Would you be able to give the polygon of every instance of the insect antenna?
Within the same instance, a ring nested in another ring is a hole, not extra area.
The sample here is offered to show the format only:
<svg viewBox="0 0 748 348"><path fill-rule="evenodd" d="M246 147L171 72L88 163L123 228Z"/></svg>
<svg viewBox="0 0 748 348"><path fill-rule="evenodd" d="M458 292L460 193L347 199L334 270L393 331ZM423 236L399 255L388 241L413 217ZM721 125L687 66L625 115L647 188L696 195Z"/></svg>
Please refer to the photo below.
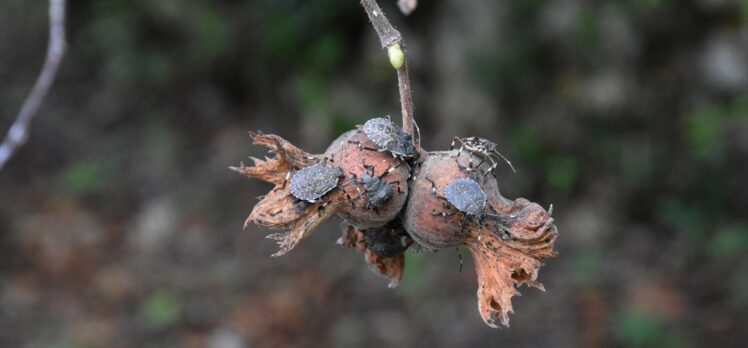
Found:
<svg viewBox="0 0 748 348"><path fill-rule="evenodd" d="M511 161L510 161L503 155L499 152L495 150L492 152L494 152L500 156L509 166L514 173L516 174L517 172L513 165L512 165Z"/></svg>
<svg viewBox="0 0 748 348"><path fill-rule="evenodd" d="M461 273L463 266L463 261L459 247L455 247L456 250L458 255L459 263L459 269L458 273Z"/></svg>

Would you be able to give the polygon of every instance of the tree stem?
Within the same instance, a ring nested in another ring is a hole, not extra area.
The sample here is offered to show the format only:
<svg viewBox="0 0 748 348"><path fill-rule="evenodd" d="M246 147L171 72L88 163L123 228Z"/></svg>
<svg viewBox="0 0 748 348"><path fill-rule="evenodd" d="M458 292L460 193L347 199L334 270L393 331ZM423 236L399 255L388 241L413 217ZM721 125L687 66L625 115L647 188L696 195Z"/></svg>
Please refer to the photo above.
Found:
<svg viewBox="0 0 748 348"><path fill-rule="evenodd" d="M14 153L26 140L28 136L28 128L41 103L45 97L55 77L65 49L65 0L49 0L49 18L50 22L49 33L49 39L46 58L41 71L30 93L24 102L6 137L0 146L0 170Z"/></svg>
<svg viewBox="0 0 748 348"><path fill-rule="evenodd" d="M386 50L391 46L398 45L402 48L405 59L400 67L396 68L397 73L402 115L402 123L404 132L414 137L414 144L418 147L420 146L420 135L414 136L414 131L417 127L413 114L413 107L410 82L408 74L407 63L407 57L402 36L389 22L387 18L378 5L375 0L361 0L361 3L365 10L379 38L383 48Z"/></svg>

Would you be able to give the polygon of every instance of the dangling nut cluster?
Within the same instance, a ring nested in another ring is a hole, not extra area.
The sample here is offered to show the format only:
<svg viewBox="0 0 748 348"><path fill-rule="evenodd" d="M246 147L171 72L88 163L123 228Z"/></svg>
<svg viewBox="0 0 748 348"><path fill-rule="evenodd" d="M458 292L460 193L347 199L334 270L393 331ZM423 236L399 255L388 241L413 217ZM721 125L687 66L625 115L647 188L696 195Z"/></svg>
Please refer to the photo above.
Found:
<svg viewBox="0 0 748 348"><path fill-rule="evenodd" d="M406 133L387 117L370 119L365 124L343 134L334 141L323 154L311 155L278 136L259 133L249 133L254 143L267 146L272 157L261 160L253 157L254 166L230 167L236 172L272 183L276 186L257 203L245 223L245 227L251 222L268 228L284 230L267 236L278 241L280 250L272 256L284 255L324 220L335 214L344 220L342 235L337 243L364 252L366 262L374 272L389 279L389 286L394 288L402 279L406 250L433 250L464 245L473 255L479 280L478 296L480 313L488 326L509 325L508 315L512 310L511 297L518 294L516 287L523 284L543 290L537 278L542 258L555 256L554 245L558 233L550 213L539 205L522 198L512 201L501 196L494 173L498 163L506 158L496 150L496 144L481 138L456 138L450 151L427 152L414 143L411 135Z"/></svg>

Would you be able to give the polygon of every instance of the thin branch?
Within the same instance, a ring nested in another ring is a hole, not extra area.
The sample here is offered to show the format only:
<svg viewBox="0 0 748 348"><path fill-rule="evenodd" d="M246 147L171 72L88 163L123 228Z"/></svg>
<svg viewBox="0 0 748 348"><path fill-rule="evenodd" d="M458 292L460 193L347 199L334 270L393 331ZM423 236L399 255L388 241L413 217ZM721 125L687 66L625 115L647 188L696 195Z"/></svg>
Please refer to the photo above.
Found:
<svg viewBox="0 0 748 348"><path fill-rule="evenodd" d="M414 127L417 131L418 127L413 116L413 107L410 82L408 72L407 64L405 61L401 68L397 69L398 82L399 92L401 100L401 106L403 129L407 134L414 135ZM416 147L420 147L420 132L417 132L414 138L414 143Z"/></svg>
<svg viewBox="0 0 748 348"><path fill-rule="evenodd" d="M402 44L402 36L389 22L387 18L375 0L362 0L361 3L365 10L381 42L383 48L387 48L395 44Z"/></svg>
<svg viewBox="0 0 748 348"><path fill-rule="evenodd" d="M408 134L414 135L414 129L418 129L413 116L413 107L410 82L408 75L407 62L404 44L402 36L389 22L387 18L378 5L375 0L361 0L361 3L365 10L378 36L383 47L389 52L390 48L397 45L402 49L403 60L400 66L396 67L397 71L399 90L401 102L401 106L403 130ZM417 147L420 146L420 135L414 137L414 143Z"/></svg>
<svg viewBox="0 0 748 348"><path fill-rule="evenodd" d="M6 137L0 147L0 170L19 147L24 144L28 136L28 128L30 123L47 93L55 77L65 49L65 0L49 0L49 18L50 22L49 39L46 58L41 71L30 93L24 102L14 122L11 126Z"/></svg>

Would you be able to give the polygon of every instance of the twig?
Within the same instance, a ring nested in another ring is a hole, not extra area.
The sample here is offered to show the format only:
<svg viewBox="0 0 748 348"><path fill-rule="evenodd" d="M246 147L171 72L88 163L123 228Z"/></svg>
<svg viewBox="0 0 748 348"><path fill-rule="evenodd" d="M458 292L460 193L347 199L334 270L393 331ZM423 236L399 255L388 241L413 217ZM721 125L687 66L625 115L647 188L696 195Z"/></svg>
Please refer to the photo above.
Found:
<svg viewBox="0 0 748 348"><path fill-rule="evenodd" d="M403 129L406 133L414 136L414 143L416 147L420 147L420 132L413 116L413 108L410 83L408 72L407 63L404 62L402 67L397 70L399 92L401 100L401 106ZM414 129L415 127L416 134L414 135Z"/></svg>
<svg viewBox="0 0 748 348"><path fill-rule="evenodd" d="M373 26L379 37L383 48L387 48L396 44L402 44L402 39L401 35L390 23L378 5L375 0L362 0L361 3L365 10Z"/></svg>
<svg viewBox="0 0 748 348"><path fill-rule="evenodd" d="M30 93L24 102L19 112L15 121L11 126L6 137L0 147L0 171L10 158L18 148L24 144L27 138L29 125L46 95L55 77L65 49L65 0L49 0L49 21L50 19L49 39L46 58L41 71Z"/></svg>
<svg viewBox="0 0 748 348"><path fill-rule="evenodd" d="M414 131L418 129L413 116L413 107L410 82L409 78L403 39L401 35L389 22L387 18L378 5L375 0L361 0L361 3L365 10L378 36L383 47L387 50L391 62L397 71L399 90L401 101L401 106L403 130L408 134L414 135ZM420 145L420 134L414 136L414 143L418 148Z"/></svg>

